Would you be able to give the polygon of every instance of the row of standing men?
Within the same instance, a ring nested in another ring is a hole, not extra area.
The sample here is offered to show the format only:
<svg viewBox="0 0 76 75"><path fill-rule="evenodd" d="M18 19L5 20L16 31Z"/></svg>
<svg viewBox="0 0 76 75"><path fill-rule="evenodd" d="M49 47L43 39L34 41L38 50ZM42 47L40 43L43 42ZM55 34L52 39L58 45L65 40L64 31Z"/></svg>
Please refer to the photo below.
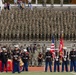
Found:
<svg viewBox="0 0 76 75"><path fill-rule="evenodd" d="M12 52L12 58L11 56L13 63L13 68L12 73L18 72L18 73L22 72L20 70L20 63L22 59L23 65L23 70L29 71L28 70L28 62L30 58L29 55L29 51L28 53L26 49L23 49L23 51L19 49L19 46L17 45L15 45L15 48ZM49 65L50 71L51 73L53 71L52 68L52 61L53 59L54 61L54 72L56 72L56 69L59 73L60 71L60 61L61 57L58 51L55 51L55 52L54 60L53 58L52 53L51 53L49 48L48 47L44 57L45 59L45 72L47 72L48 65ZM68 60L69 62L68 57L70 56L70 71L73 71L73 66L74 68L75 73L76 71L76 53L75 49L72 49L72 51L70 51L70 55L68 56L66 49L64 49L63 52L64 52L62 58L62 73L64 70L64 66L67 73L69 71L68 68ZM6 48L1 48L4 50L1 52L0 53L2 64L2 68L1 72L5 71L4 70L4 65L6 68L6 73L8 71L7 68L8 54L9 56L8 50L7 52ZM39 57L41 60L43 56L41 55L39 55Z"/></svg>
<svg viewBox="0 0 76 75"><path fill-rule="evenodd" d="M59 53L59 51L55 51L55 56L54 56L54 72L58 71L58 72L60 72L60 69L62 69L61 71L64 72L64 69L66 72L70 71L71 72L71 71L75 71L76 72L76 50L75 49L73 49L70 51L70 54L68 55L68 52L66 51L66 48L63 49L63 53L61 54ZM47 72L47 69L49 64L50 72L52 72L52 53L51 53L49 48L47 48L47 52L45 53L45 72ZM60 60L63 62L61 64L62 64L62 68L60 68ZM73 68L75 69L73 70ZM70 62L69 59L70 59ZM64 67L66 67L64 68ZM70 68L69 67L70 67ZM70 70L69 70L70 69Z"/></svg>

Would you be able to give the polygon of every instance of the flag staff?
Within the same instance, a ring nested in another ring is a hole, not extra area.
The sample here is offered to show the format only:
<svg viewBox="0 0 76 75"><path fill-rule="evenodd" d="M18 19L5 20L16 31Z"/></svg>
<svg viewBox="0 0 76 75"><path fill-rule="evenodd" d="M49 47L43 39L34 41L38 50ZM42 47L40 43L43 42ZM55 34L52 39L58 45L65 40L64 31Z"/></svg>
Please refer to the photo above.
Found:
<svg viewBox="0 0 76 75"><path fill-rule="evenodd" d="M55 50L57 46L56 43L56 38L55 31L54 30L52 36L53 36L55 40L54 39L55 45Z"/></svg>

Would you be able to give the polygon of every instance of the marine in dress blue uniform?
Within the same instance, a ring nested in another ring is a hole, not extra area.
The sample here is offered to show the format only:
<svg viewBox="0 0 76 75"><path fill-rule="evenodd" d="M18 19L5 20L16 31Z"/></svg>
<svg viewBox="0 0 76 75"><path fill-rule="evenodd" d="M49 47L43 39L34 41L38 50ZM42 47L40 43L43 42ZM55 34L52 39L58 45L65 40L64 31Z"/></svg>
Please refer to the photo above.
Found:
<svg viewBox="0 0 76 75"><path fill-rule="evenodd" d="M1 60L2 56L1 58L2 50L0 47L0 62Z"/></svg>
<svg viewBox="0 0 76 75"><path fill-rule="evenodd" d="M24 64L24 66L23 67L25 71L28 71L28 64L29 58L29 54L25 48L24 51L21 55L22 55L21 58L22 56L22 60Z"/></svg>
<svg viewBox="0 0 76 75"><path fill-rule="evenodd" d="M76 72L76 50L74 49L73 48L71 52L70 50L70 61L71 59L70 64L70 71L73 71L73 67L75 72Z"/></svg>
<svg viewBox="0 0 76 75"><path fill-rule="evenodd" d="M47 52L45 54L45 72L47 72L48 65L49 65L50 71L51 73L52 71L52 53L50 52L50 48L47 48Z"/></svg>
<svg viewBox="0 0 76 75"><path fill-rule="evenodd" d="M66 51L68 49L66 48L67 47L63 48L64 54L62 57L62 73L64 70L64 66L67 73L68 71L68 55Z"/></svg>
<svg viewBox="0 0 76 75"><path fill-rule="evenodd" d="M59 73L60 69L60 60L59 62L60 58L59 53L57 50L55 53L54 64L54 72L58 71Z"/></svg>
<svg viewBox="0 0 76 75"><path fill-rule="evenodd" d="M17 72L20 73L20 50L18 45L15 45L15 48L13 52L13 73Z"/></svg>
<svg viewBox="0 0 76 75"><path fill-rule="evenodd" d="M8 71L7 68L8 55L7 49L5 48L3 48L3 51L1 53L1 58L2 64L2 68L1 72L5 71L4 70L4 66L6 69L6 73Z"/></svg>

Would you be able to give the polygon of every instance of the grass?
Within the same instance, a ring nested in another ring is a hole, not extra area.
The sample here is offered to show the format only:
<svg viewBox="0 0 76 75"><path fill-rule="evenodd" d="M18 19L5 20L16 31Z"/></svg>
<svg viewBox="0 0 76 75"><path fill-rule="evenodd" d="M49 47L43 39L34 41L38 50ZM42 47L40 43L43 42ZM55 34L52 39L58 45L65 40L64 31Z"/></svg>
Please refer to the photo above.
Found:
<svg viewBox="0 0 76 75"><path fill-rule="evenodd" d="M76 73L74 72L22 72L19 74L18 73L12 74L11 72L5 73L7 72L2 72L4 73L0 73L0 75L3 75L1 74L5 75L76 75Z"/></svg>

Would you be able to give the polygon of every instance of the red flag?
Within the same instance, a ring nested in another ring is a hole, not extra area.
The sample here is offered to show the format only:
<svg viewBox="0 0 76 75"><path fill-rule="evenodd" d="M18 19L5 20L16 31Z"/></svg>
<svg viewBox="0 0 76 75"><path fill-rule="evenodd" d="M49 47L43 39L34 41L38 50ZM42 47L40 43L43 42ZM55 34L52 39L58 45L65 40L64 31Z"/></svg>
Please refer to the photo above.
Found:
<svg viewBox="0 0 76 75"><path fill-rule="evenodd" d="M59 50L60 55L62 58L63 52L63 45L64 47L63 42L63 37L60 38Z"/></svg>

